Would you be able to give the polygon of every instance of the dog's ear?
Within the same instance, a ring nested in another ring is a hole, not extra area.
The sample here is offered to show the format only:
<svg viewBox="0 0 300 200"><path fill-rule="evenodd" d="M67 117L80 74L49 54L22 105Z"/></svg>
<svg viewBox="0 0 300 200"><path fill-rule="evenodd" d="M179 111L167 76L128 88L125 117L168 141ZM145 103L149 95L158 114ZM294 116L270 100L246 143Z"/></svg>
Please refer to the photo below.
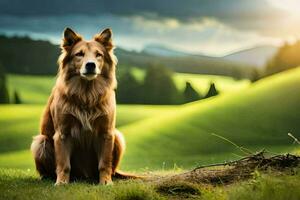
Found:
<svg viewBox="0 0 300 200"><path fill-rule="evenodd" d="M62 48L66 49L67 50L69 49L75 44L82 39L82 37L76 33L71 29L67 27L68 28L65 28L63 35Z"/></svg>
<svg viewBox="0 0 300 200"><path fill-rule="evenodd" d="M94 37L95 41L99 42L100 43L109 51L114 48L112 40L112 30L109 28L107 28L100 33L95 35Z"/></svg>

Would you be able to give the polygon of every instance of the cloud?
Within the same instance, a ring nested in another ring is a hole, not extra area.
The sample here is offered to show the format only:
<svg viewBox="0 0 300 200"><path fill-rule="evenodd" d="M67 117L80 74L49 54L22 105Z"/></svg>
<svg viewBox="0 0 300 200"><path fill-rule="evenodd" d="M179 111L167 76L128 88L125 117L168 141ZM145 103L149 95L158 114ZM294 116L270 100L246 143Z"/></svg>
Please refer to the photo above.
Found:
<svg viewBox="0 0 300 200"><path fill-rule="evenodd" d="M159 43L178 50L215 55L222 55L232 51L261 44L278 44L283 40L294 39L300 37L300 15L292 14L288 11L294 6L287 6L288 2L299 0L285 0L283 5L282 0L170 0L166 1L156 0L147 1L135 0L91 0L87 1L73 0L72 5L66 0L41 1L37 0L22 0L0 0L0 32L8 34L28 34L36 38L49 39L57 44L60 40L61 32L66 26L71 26L87 37L91 37L105 27L113 27L117 44L127 48L140 50L147 44Z"/></svg>
<svg viewBox="0 0 300 200"><path fill-rule="evenodd" d="M276 16L280 16L280 10L269 2L271 0L187 0L170 0L166 1L156 0L147 1L135 0L90 0L86 1L78 0L73 0L71 5L68 0L54 0L50 1L28 0L0 0L0 12L3 15L26 16L46 16L69 15L79 14L82 15L101 15L108 14L126 16L133 16L140 15L145 17L168 18L174 18L181 21L189 21L198 20L204 17L214 18L225 23L243 28L250 27L244 25L250 21L253 26L255 21ZM243 24L239 22L243 20Z"/></svg>
<svg viewBox="0 0 300 200"><path fill-rule="evenodd" d="M0 32L8 34L19 34L23 35L27 34L37 39L49 39L55 43L59 43L61 39L61 33L66 26L70 26L77 31L82 34L88 39L106 27L112 27L115 39L117 45L129 49L142 50L146 45L153 44L161 44L172 48L176 50L194 53L200 53L212 55L223 55L230 52L262 43L272 43L277 42L277 39L261 36L254 32L247 32L234 29L213 18L203 18L197 21L188 21L190 22L181 21L175 18L165 18L158 20L141 16L133 16L127 17L112 15L86 16L76 15L70 15L66 16L53 16L49 17L45 16L39 17L10 17L0 18Z"/></svg>

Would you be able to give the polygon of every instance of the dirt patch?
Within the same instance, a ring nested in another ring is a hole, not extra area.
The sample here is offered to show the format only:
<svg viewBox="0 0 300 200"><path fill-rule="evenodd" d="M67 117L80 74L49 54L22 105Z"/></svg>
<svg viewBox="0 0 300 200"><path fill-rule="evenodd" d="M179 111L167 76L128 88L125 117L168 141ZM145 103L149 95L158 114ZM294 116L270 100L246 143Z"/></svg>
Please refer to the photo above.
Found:
<svg viewBox="0 0 300 200"><path fill-rule="evenodd" d="M182 198L190 198L192 197L201 195L201 193L197 185L193 184L194 183L182 182L171 182L166 181L159 183L156 187L156 191L162 194L167 195L174 196Z"/></svg>

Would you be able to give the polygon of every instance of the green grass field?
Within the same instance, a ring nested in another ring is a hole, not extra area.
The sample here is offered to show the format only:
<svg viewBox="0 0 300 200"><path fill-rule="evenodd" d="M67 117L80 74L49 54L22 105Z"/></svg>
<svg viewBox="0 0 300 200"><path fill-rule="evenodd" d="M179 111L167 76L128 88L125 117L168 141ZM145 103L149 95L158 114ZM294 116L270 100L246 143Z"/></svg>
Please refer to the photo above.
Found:
<svg viewBox="0 0 300 200"><path fill-rule="evenodd" d="M300 88L300 70L298 69L259 81L249 88L233 93L226 93L218 97L213 98L180 106L152 106L118 105L117 125L125 135L128 145L122 166L126 170L142 170L149 169L153 170L170 169L178 167L189 168L196 165L222 161L236 158L243 154L231 144L212 134L217 134L253 151L263 148L276 152L292 151L295 147L286 133L292 132L298 138L300 134L300 126L298 122L300 109L300 96L298 92ZM8 105L0 107L2 115L0 117L1 130L0 149L0 166L25 167L33 168L28 150L32 136L38 133L38 125L43 106L39 105ZM10 162L4 162L16 156L21 157L26 157L27 163L20 159Z"/></svg>
<svg viewBox="0 0 300 200"><path fill-rule="evenodd" d="M140 172L151 171L157 171L162 174L175 169L186 170L198 165L219 162L226 160L236 159L245 154L238 149L226 139L254 152L263 148L276 153L289 152L300 153L300 149L286 133L292 133L295 137L300 138L300 125L299 121L300 111L300 67L262 80L250 86L239 88L234 93L228 92L213 98L178 106L117 105L117 126L124 133L127 143L127 150L121 168L124 170ZM35 172L32 158L28 149L33 135L38 133L39 118L45 105L24 104L22 105L0 105L0 199L68 199L72 198L83 199L181 199L181 197L158 193L156 186L150 183L146 184L136 181L117 182L114 186L101 187L84 183L75 183L68 186L54 188L52 182L39 181ZM299 187L300 187L299 176L269 174L269 175L262 174L249 181L224 187L222 186L214 187L195 185L200 194L188 197L195 199L252 199L295 200L300 198ZM45 93L34 96L27 95L27 103L43 102L49 93L48 89L52 78L45 78L45 84L42 77L25 77L13 75L10 78L11 90L15 80L19 80L20 88L27 88L28 93L35 94L37 90ZM26 78L34 90L27 86ZM33 81L35 78L40 81Z"/></svg>

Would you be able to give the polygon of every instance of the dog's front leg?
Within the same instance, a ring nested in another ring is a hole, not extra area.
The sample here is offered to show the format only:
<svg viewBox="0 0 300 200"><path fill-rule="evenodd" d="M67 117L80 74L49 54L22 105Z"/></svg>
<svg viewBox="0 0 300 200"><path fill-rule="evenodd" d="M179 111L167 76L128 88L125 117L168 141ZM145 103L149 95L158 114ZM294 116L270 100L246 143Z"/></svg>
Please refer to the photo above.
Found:
<svg viewBox="0 0 300 200"><path fill-rule="evenodd" d="M55 185L58 185L65 184L69 183L70 177L70 172L71 168L70 164L71 148L71 142L69 137L67 137L59 132L56 132L53 138L54 140L55 155L56 163L56 171L57 177Z"/></svg>
<svg viewBox="0 0 300 200"><path fill-rule="evenodd" d="M99 165L99 183L102 184L106 185L108 184L112 184L112 157L114 140L114 136L113 131L110 131L102 135L102 149L100 154Z"/></svg>

